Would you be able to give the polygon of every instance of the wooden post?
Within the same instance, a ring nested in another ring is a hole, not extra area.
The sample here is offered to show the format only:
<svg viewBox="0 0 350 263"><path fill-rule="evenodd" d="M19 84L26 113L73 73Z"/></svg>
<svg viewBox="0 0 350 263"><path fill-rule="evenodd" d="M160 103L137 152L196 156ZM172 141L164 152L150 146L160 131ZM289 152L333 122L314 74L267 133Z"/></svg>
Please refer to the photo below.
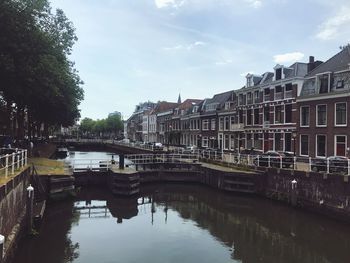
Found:
<svg viewBox="0 0 350 263"><path fill-rule="evenodd" d="M4 262L3 261L4 252L3 254L4 251L4 247L5 237L1 235L0 236L0 263Z"/></svg>

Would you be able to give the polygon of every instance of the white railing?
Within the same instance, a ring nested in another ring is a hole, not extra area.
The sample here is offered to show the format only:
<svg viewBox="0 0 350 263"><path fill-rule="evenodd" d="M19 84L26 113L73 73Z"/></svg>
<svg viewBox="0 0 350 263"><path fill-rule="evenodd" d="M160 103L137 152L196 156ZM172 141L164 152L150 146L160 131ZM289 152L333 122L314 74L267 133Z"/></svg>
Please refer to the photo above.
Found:
<svg viewBox="0 0 350 263"><path fill-rule="evenodd" d="M5 176L6 179L9 175L14 175L15 171L17 171L21 169L27 165L28 158L28 154L27 150L19 149L0 148L0 176Z"/></svg>
<svg viewBox="0 0 350 263"><path fill-rule="evenodd" d="M160 163L194 163L198 161L199 159L197 155L193 154L132 154L130 155L126 155L125 158L133 164L137 165L151 163L155 164Z"/></svg>
<svg viewBox="0 0 350 263"><path fill-rule="evenodd" d="M68 163L68 167L72 169L73 172L86 171L106 171L110 170L113 164L117 164L117 162L113 160L109 159L74 159Z"/></svg>

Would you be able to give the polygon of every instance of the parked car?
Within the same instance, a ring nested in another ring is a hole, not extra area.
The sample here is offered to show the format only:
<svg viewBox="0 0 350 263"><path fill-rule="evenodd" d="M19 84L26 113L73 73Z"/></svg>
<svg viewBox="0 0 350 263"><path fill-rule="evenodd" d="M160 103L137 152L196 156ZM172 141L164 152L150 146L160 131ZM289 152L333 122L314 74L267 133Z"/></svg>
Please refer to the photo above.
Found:
<svg viewBox="0 0 350 263"><path fill-rule="evenodd" d="M311 164L311 170L315 172L327 172L327 160L328 158L329 164L329 172L332 173L348 173L348 159L345 157L335 156L331 156L326 159L313 159L313 160Z"/></svg>
<svg viewBox="0 0 350 263"><path fill-rule="evenodd" d="M276 167L280 167L281 165L281 159L282 161L282 168L288 168L293 167L293 155L287 152L268 151L259 156L255 158L254 159L254 165L259 166L264 166L269 167L267 166ZM270 166L269 164L270 161Z"/></svg>
<svg viewBox="0 0 350 263"><path fill-rule="evenodd" d="M161 150L159 151L163 150L163 146L162 143L156 143L153 145L153 149L156 150Z"/></svg>
<svg viewBox="0 0 350 263"><path fill-rule="evenodd" d="M185 154L191 154L195 153L195 152L197 148L196 146L193 145L185 147L183 151L181 151Z"/></svg>

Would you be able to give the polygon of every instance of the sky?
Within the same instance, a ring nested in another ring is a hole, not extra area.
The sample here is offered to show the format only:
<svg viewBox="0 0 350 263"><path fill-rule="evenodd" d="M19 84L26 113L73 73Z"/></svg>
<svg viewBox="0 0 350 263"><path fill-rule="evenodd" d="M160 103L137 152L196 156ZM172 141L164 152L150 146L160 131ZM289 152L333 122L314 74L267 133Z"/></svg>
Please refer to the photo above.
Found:
<svg viewBox="0 0 350 263"><path fill-rule="evenodd" d="M318 60L326 60L338 52L340 46L350 42L350 0L153 0L51 0L52 7L62 9L74 25L78 39L71 56L84 83L85 98L80 106L82 118L88 117L95 119L106 118L110 112L120 111L125 120L130 116L139 102L148 101L164 101L176 102L180 92L182 99L200 99L209 98L218 93L241 88L245 85L245 77L247 73L260 74L272 70L276 64L290 65L296 61L307 62L310 54Z"/></svg>

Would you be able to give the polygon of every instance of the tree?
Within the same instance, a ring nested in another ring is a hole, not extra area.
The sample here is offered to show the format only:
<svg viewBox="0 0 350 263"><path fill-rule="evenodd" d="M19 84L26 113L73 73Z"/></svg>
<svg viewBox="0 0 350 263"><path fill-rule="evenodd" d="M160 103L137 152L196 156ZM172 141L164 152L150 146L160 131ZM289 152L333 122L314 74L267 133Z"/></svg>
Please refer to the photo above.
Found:
<svg viewBox="0 0 350 263"><path fill-rule="evenodd" d="M82 82L74 67L74 63L70 62L67 57L71 52L73 45L77 39L73 25L67 18L62 10L58 10L53 14L47 0L3 0L0 4L0 49L0 80L2 84L0 91L7 109L8 128L12 119L16 118L18 125L18 136L23 137L24 117L26 113L29 121L29 135L32 126L40 126L44 122L47 131L49 126L55 126L59 125L68 126L74 124L75 120L81 116L78 107L83 98Z"/></svg>

